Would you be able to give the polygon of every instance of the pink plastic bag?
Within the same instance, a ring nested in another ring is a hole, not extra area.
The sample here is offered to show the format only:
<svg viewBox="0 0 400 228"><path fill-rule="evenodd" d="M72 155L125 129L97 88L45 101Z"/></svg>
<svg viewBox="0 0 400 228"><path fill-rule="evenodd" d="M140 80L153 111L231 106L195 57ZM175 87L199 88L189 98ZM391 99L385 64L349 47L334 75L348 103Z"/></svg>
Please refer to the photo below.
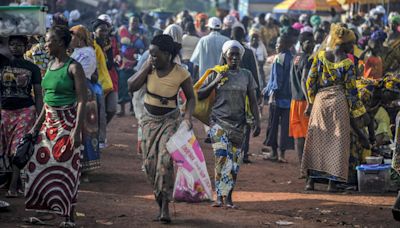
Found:
<svg viewBox="0 0 400 228"><path fill-rule="evenodd" d="M174 189L173 196L176 201L182 201L191 203L204 201L212 199L212 191L211 182L208 173L203 153L197 140L192 130L189 131L186 122L183 122L176 133L173 135L167 143L167 148L173 159L178 167Z"/></svg>

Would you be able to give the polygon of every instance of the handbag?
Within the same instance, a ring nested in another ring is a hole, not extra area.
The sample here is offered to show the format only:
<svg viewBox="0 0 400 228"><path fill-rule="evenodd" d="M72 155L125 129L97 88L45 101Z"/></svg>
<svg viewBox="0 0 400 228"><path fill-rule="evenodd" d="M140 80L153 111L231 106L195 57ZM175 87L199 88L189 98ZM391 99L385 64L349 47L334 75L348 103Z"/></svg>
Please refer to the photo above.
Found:
<svg viewBox="0 0 400 228"><path fill-rule="evenodd" d="M20 169L22 169L26 166L34 152L34 147L39 131L37 131L33 134L28 133L24 135L20 140L18 145L16 149L16 154L14 155L12 159L12 163Z"/></svg>

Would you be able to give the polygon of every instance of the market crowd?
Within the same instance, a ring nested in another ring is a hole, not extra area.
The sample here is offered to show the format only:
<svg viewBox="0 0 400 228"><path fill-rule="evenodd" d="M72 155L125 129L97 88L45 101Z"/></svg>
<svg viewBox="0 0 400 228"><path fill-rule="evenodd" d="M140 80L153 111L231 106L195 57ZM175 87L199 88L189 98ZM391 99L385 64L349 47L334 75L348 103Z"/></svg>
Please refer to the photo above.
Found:
<svg viewBox="0 0 400 228"><path fill-rule="evenodd" d="M176 131L183 120L192 128L192 115L203 123L215 156L215 184L216 198L212 207L236 208L232 196L241 164L249 162L250 138L259 136L263 106L267 106L268 120L263 150L266 161L286 163L285 151L295 150L300 164L299 178L305 178L305 190L313 191L315 183L327 183L327 191L336 192L357 186L356 166L364 163L367 156L380 155L393 160L393 173L400 172L400 151L390 151L391 143L399 143L396 136L400 127L398 118L400 91L400 15L396 12L386 12L383 7L378 6L367 14L359 14L349 17L342 23L338 18L324 19L317 15L283 16L276 18L272 13L262 14L253 19L235 11L219 10L214 18L204 13L180 12L166 20L157 20L149 13L132 13L127 16L114 13L101 13L89 23L81 23L79 10L54 14L45 36L8 36L8 50L0 56L1 120L0 168L2 172L1 185L8 189L5 197L26 197L26 209L44 213L29 218L28 223L39 224L53 217L54 213L66 217L61 227L75 227L74 211L80 182L89 182L91 171L101 168L100 151L108 146L107 125L115 118L131 114L138 120L138 151L143 157L143 169L154 190L155 199L160 208L156 221L170 223L169 203L173 198L174 171L173 162L166 148L167 141ZM34 152L26 166L21 169L12 162L20 140L28 134L34 139ZM210 110L197 108L198 103L209 104Z"/></svg>

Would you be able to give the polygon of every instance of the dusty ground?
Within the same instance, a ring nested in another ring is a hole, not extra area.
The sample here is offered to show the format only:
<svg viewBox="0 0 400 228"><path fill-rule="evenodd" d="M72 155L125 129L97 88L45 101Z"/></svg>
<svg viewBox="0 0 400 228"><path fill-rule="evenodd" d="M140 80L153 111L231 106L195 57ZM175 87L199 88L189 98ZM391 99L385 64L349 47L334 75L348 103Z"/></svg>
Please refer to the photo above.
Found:
<svg viewBox="0 0 400 228"><path fill-rule="evenodd" d="M261 137L251 140L252 165L242 165L234 198L240 210L229 210L210 207L210 203L191 204L177 203L171 205L173 223L168 227L280 227L275 223L280 220L287 221L295 223L290 227L400 227L400 223L395 222L392 217L390 208L394 201L396 194L374 195L363 195L355 192L332 194L327 193L322 185L317 187L320 191L310 193L303 191L305 181L298 179L299 166L294 152L288 152L289 164L280 164L263 161L260 152L265 132L263 131ZM135 153L136 143L136 128L132 127L135 122L134 117L115 118L109 128L109 137L110 147L102 152L102 168L91 175L91 183L81 184L78 201L77 212L77 227L162 227L164 226L152 221L158 209L153 199L151 186L147 183L141 168L141 158ZM25 225L22 220L31 214L24 211L24 199L9 200L12 205L8 212L0 213L0 227L33 227ZM213 178L213 157L210 145L202 145L211 178ZM202 143L205 135L200 124L196 122L196 134ZM60 220L56 220L50 224L57 225ZM0 195L4 195L5 191L1 191Z"/></svg>

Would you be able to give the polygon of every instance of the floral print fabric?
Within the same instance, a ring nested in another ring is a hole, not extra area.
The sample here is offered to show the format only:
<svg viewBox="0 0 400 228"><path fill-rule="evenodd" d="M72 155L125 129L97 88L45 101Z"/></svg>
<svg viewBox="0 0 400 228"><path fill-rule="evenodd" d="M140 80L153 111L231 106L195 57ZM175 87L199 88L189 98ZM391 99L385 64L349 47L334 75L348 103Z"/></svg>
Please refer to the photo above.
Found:
<svg viewBox="0 0 400 228"><path fill-rule="evenodd" d="M233 146L229 139L225 130L219 125L215 124L209 131L209 135L212 141L212 146L214 151L215 159L215 185L216 191L218 196L227 196L230 191L235 187L236 177L239 171L239 168L243 158L243 154L241 150Z"/></svg>
<svg viewBox="0 0 400 228"><path fill-rule="evenodd" d="M339 62L335 63L331 62L325 58L325 51L321 51L314 59L312 65L306 84L308 96L310 100L310 104L314 102L316 95L320 89L343 84L345 89L345 95L347 99L352 117L355 118L362 116L366 111L365 107L358 97L358 93L356 85L356 76L353 62L348 58Z"/></svg>

